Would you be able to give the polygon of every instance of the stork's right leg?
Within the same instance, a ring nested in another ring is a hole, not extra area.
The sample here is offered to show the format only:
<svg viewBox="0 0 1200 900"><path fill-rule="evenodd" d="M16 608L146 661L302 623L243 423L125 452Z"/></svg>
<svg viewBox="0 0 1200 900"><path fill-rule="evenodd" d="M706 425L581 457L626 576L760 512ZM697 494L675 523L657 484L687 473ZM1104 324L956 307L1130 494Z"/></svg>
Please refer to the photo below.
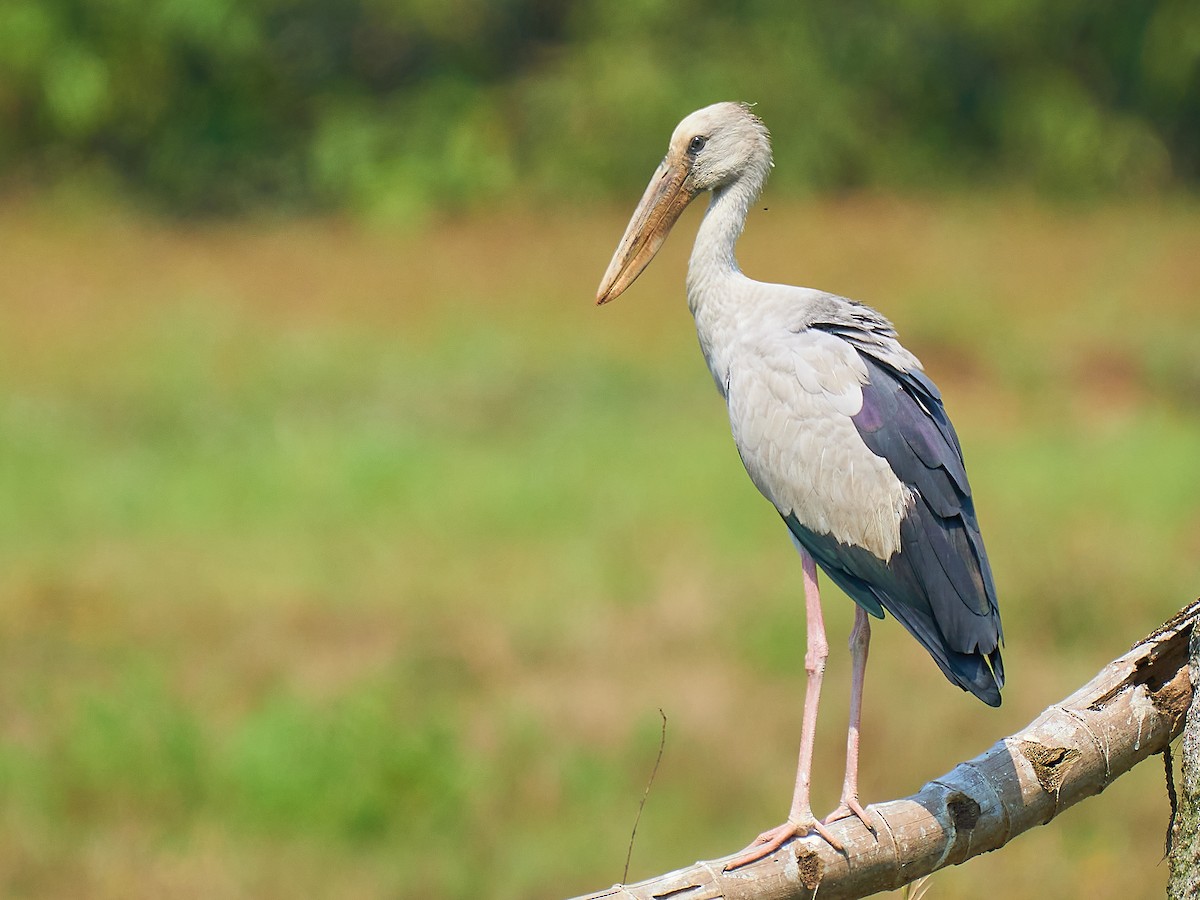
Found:
<svg viewBox="0 0 1200 900"><path fill-rule="evenodd" d="M812 813L810 802L811 773L816 722L823 676L829 651L824 628L815 560L801 548L806 606L807 648L805 663L807 682L798 767L790 813L785 823L761 834L743 853L724 866L727 871L768 856L793 837L817 832L836 849L843 850L842 846Z"/></svg>
<svg viewBox="0 0 1200 900"><path fill-rule="evenodd" d="M854 815L874 834L875 830L859 800L858 785L859 743L863 690L870 638L870 621L868 613L856 604L855 622L850 635L849 646L852 662L852 677L845 777L840 805L824 820L826 824Z"/></svg>

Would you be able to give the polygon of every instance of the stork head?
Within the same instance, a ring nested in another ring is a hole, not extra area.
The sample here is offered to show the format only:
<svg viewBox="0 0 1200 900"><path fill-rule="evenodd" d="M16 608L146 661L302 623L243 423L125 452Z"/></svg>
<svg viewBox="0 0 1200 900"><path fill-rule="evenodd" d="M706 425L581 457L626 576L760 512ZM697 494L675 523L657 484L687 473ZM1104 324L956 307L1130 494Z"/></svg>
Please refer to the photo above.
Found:
<svg viewBox="0 0 1200 900"><path fill-rule="evenodd" d="M685 117L674 131L666 155L650 182L605 273L597 294L597 303L602 304L614 299L633 283L659 250L671 229L689 203L702 192L719 190L743 178L752 177L761 186L772 164L768 130L745 103L722 102L701 109Z"/></svg>

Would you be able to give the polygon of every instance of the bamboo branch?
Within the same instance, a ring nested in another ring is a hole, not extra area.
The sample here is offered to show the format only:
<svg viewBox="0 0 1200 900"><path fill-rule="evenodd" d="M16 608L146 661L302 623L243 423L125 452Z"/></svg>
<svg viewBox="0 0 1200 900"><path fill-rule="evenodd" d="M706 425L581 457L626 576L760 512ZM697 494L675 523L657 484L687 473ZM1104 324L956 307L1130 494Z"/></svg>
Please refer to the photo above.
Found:
<svg viewBox="0 0 1200 900"><path fill-rule="evenodd" d="M1193 695L1188 663L1190 637L1200 615L1199 599L1103 669L1076 693L1049 708L1022 730L928 784L912 797L867 807L878 836L853 817L837 822L830 828L846 849L841 854L815 835L790 842L772 856L727 873L722 866L732 857L704 862L633 885L620 885L575 900L752 900L807 900L819 892L821 900L863 897L879 891L895 889L944 867L1001 847L1017 835L1053 819L1059 812L1099 792L1143 759L1160 752L1180 733Z"/></svg>

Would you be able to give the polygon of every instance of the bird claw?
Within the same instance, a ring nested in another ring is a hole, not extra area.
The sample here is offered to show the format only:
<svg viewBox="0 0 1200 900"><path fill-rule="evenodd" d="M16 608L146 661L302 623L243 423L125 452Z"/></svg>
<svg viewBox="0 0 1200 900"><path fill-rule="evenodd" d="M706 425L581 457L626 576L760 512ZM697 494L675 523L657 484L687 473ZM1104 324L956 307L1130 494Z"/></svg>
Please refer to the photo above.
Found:
<svg viewBox="0 0 1200 900"><path fill-rule="evenodd" d="M839 852L844 852L844 848L840 841L826 828L825 824L811 817L807 822L797 823L790 820L761 834L737 857L723 866L723 871L730 871L766 857L778 850L782 845L793 838L805 836L816 833Z"/></svg>
<svg viewBox="0 0 1200 900"><path fill-rule="evenodd" d="M866 811L856 796L850 795L843 797L840 805L822 821L827 825L853 816L859 819L872 835L877 835L876 827L869 819Z"/></svg>

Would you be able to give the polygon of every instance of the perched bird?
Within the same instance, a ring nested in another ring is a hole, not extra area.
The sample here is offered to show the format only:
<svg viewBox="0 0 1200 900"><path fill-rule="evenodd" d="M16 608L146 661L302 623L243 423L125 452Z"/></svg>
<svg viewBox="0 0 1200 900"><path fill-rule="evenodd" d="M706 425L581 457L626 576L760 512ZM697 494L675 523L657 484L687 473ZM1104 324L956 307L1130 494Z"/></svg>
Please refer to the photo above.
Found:
<svg viewBox="0 0 1200 900"><path fill-rule="evenodd" d="M704 358L727 406L735 444L751 480L781 514L802 559L807 620L806 693L797 779L787 822L760 835L727 869L767 856L791 838L815 832L842 850L826 824L854 814L875 831L858 799L858 755L861 700L872 616L892 615L926 648L948 679L992 706L999 706L1004 678L1000 649L1002 634L995 586L979 529L959 443L937 389L884 316L861 303L813 289L753 281L740 271L733 252L750 207L759 195L773 163L768 130L746 104L726 102L702 108L683 119L630 222L598 289L597 304L608 303L627 289L650 262L686 206L704 191L712 194L688 263L687 296ZM857 604L850 642L853 671L846 771L839 807L821 822L810 807L810 773L819 695L828 650L817 583L817 566Z"/></svg>

